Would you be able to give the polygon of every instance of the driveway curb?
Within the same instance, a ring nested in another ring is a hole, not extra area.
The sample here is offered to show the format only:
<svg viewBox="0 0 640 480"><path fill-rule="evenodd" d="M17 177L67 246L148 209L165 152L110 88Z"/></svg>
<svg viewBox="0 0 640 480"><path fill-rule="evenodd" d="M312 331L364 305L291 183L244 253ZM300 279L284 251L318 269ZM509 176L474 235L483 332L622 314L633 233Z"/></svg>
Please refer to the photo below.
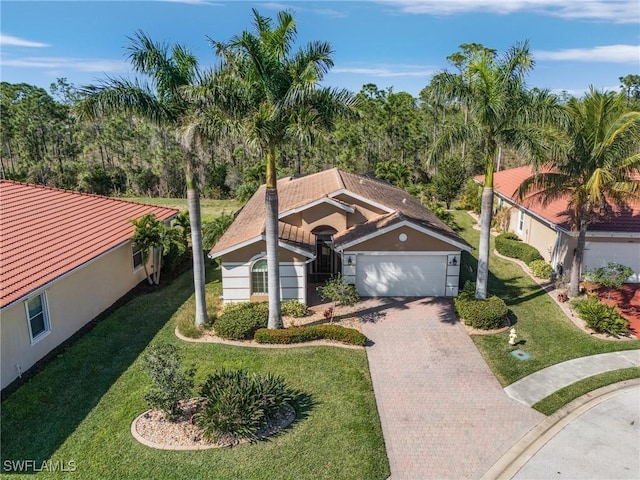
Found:
<svg viewBox="0 0 640 480"><path fill-rule="evenodd" d="M529 432L517 443L481 477L481 480L510 479L550 440L572 421L590 409L607 400L626 392L640 387L640 379L632 379L606 386L584 395L566 405L540 423Z"/></svg>

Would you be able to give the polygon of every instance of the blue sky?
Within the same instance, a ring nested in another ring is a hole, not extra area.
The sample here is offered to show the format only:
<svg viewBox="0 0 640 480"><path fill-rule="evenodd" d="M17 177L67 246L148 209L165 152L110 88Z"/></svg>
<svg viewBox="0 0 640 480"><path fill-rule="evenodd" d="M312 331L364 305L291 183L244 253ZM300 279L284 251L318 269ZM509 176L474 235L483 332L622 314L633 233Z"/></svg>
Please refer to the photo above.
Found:
<svg viewBox="0 0 640 480"><path fill-rule="evenodd" d="M0 4L0 79L12 83L26 82L46 88L60 76L78 86L91 83L106 76L126 76L130 74L124 48L130 35L141 29L156 40L183 44L196 54L204 67L216 62L206 36L223 42L251 26L251 8L257 8L261 14L274 17L280 9L289 9L294 12L298 28L298 44L312 40L324 40L333 44L335 65L324 83L357 91L366 83L418 95L435 73L449 66L445 57L458 50L461 43L476 42L503 52L517 42L528 40L537 64L528 78L528 85L580 95L591 84L600 89L618 89L618 77L631 73L640 74L640 2L636 0L443 0L338 2L334 1L302 1L258 2L202 0L132 1L19 1L3 0Z"/></svg>

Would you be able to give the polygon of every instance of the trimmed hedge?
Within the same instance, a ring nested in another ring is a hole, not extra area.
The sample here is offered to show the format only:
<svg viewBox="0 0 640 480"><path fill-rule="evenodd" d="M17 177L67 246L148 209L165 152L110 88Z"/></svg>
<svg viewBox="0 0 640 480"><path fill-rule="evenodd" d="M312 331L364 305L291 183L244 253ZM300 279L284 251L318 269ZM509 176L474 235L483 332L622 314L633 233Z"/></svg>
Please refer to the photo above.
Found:
<svg viewBox="0 0 640 480"><path fill-rule="evenodd" d="M281 311L282 315L288 316L296 318L300 318L306 316L307 312L307 305L304 303L297 300L288 300L281 303Z"/></svg>
<svg viewBox="0 0 640 480"><path fill-rule="evenodd" d="M252 339L256 330L267 327L268 317L268 302L263 302L259 303L253 302L242 302L239 303L227 305L214 323L214 330L217 335L226 339L235 340Z"/></svg>
<svg viewBox="0 0 640 480"><path fill-rule="evenodd" d="M528 266L534 276L538 278L545 279L550 279L553 269L550 264L543 260L534 260L528 264Z"/></svg>
<svg viewBox="0 0 640 480"><path fill-rule="evenodd" d="M492 296L486 299L477 299L471 294L464 292L454 299L455 308L458 314L465 324L474 328L486 330L500 328L504 326L508 313L508 308L503 300L496 296Z"/></svg>
<svg viewBox="0 0 640 480"><path fill-rule="evenodd" d="M536 260L544 260L542 256L537 249L514 238L514 234L510 232L498 235L495 239L495 247L498 252L499 253L505 256L518 259L524 261L527 265Z"/></svg>
<svg viewBox="0 0 640 480"><path fill-rule="evenodd" d="M284 344L300 343L310 341L324 339L337 341L348 344L364 346L367 339L362 333L354 329L345 327L338 325L314 325L310 326L292 327L284 329L269 329L263 328L256 331L254 337L255 341L259 343Z"/></svg>

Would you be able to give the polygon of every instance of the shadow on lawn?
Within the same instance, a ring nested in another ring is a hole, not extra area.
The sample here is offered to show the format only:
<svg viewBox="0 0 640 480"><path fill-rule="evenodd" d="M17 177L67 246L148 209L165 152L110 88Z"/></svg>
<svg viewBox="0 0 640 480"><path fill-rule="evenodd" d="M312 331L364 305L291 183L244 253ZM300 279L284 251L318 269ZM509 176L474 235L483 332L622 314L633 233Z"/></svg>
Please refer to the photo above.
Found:
<svg viewBox="0 0 640 480"><path fill-rule="evenodd" d="M499 278L494 275L490 268L488 283L488 294L497 296L503 299L508 306L517 305L528 301L540 296L546 295L546 290L540 286L534 283L525 286L518 284L522 279L522 275L518 275L508 278ZM477 269L478 261L474 256L463 250L461 260L460 283L463 287L467 281L476 282ZM495 256L489 260L495 261Z"/></svg>
<svg viewBox="0 0 640 480"><path fill-rule="evenodd" d="M171 283L153 292L136 297L100 322L90 331L70 346L41 371L19 388L2 403L1 422L2 473L27 473L23 472L9 472L5 466L6 461L33 460L37 467L50 458L101 400L117 380L132 364L149 343L192 293L192 275L190 269Z"/></svg>

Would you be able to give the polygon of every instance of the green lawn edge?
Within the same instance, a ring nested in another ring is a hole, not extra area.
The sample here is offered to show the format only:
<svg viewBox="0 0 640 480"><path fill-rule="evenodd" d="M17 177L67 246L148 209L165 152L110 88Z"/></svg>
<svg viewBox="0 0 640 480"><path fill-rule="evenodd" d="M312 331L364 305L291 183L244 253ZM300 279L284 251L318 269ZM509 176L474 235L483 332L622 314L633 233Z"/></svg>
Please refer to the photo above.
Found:
<svg viewBox="0 0 640 480"><path fill-rule="evenodd" d="M74 462L78 478L130 479L135 478L187 479L200 478L289 479L387 479L390 472L365 351L318 346L293 349L251 349L218 344L183 342L175 336L177 312L188 310L194 301L192 272L188 271L160 290L137 297L99 323L5 400L0 413L0 461L3 476L11 473L11 478L31 478L33 473L7 471L6 461L32 460L39 468L45 462ZM130 433L131 422L148 408L141 396L149 384L140 367L139 357L149 344L166 341L177 346L186 365L196 364L196 385L201 384L209 373L220 368L244 368L252 372L271 372L284 378L290 387L307 394L307 402L298 406L297 419L290 428L265 441L229 448L194 451L160 451L139 444ZM210 265L207 270L208 288L220 281L220 270ZM43 469L36 474L42 478L62 478L70 473Z"/></svg>
<svg viewBox="0 0 640 480"><path fill-rule="evenodd" d="M530 360L522 361L511 355L512 347L508 344L509 332L490 335L472 335L472 339L496 377L503 387L548 366L578 357L625 350L640 349L640 340L627 340L615 341L598 339L576 327L544 290L515 263L493 255L494 241L492 237L490 261L489 292L503 299L509 308L520 343L519 347L533 356ZM476 222L467 212L458 210L451 213L456 224L456 231L476 250L479 240L479 231L472 227ZM476 281L477 251L471 253L463 252L461 270L461 286L467 280Z"/></svg>
<svg viewBox="0 0 640 480"><path fill-rule="evenodd" d="M590 392L609 385L631 379L640 378L640 367L632 367L608 372L588 377L571 384L561 389L546 397L532 406L536 410L548 416L553 414L561 408L577 398Z"/></svg>

